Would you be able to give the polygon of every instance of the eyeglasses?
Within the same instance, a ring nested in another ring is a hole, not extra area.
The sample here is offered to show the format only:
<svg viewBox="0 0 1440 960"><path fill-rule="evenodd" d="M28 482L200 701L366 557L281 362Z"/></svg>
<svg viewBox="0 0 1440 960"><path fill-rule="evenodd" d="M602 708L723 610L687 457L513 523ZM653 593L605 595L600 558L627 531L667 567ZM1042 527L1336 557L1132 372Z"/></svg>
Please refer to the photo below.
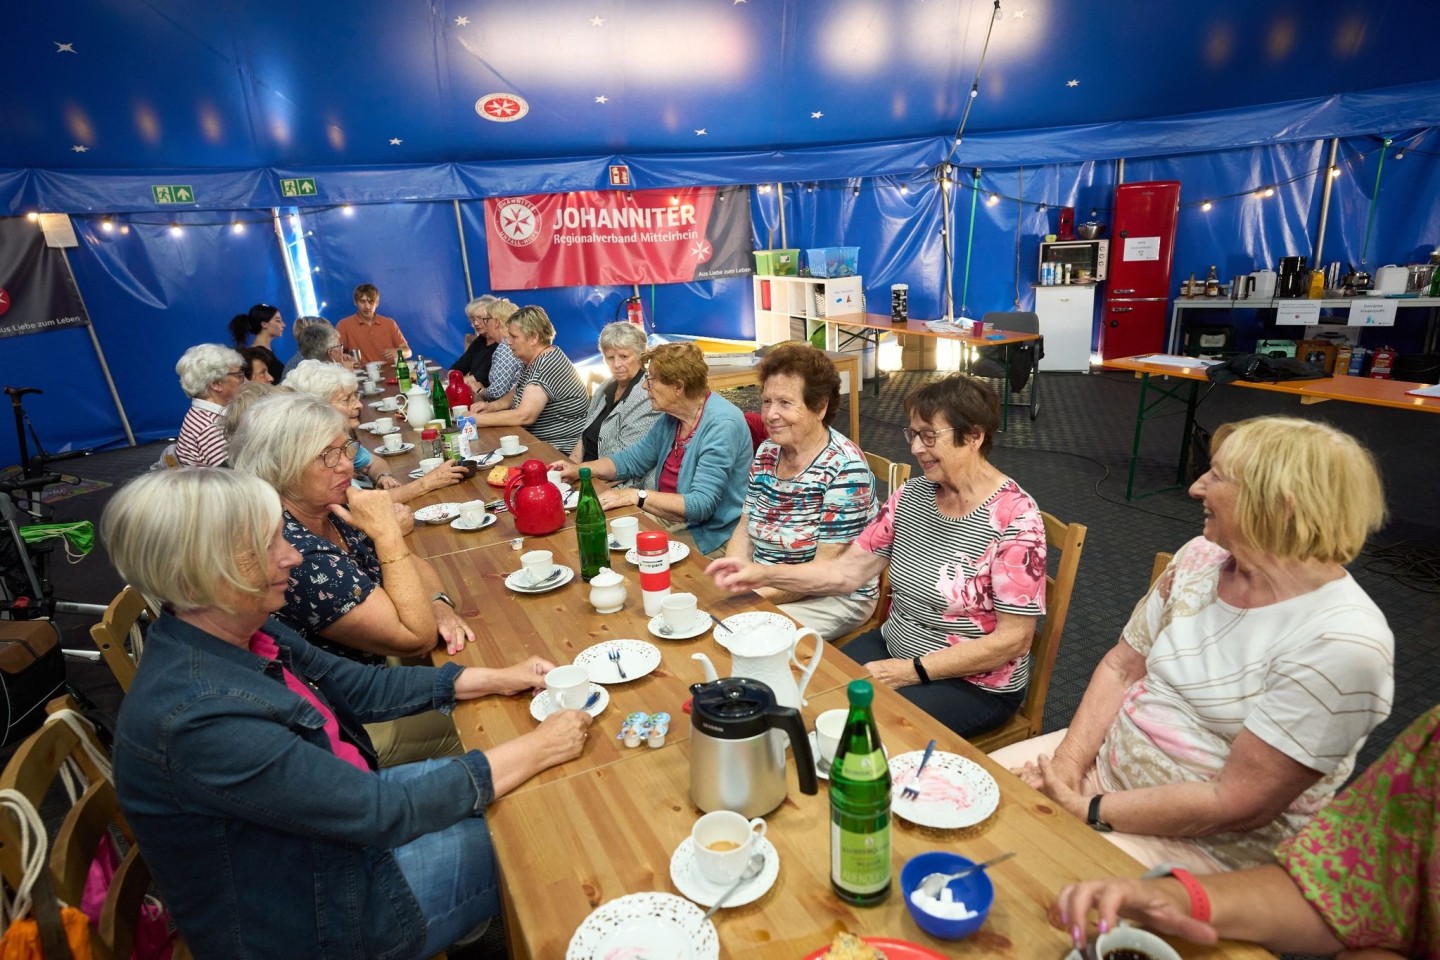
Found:
<svg viewBox="0 0 1440 960"><path fill-rule="evenodd" d="M225 376L230 377L234 377L241 380L247 380L249 375L243 370L230 370L226 372Z"/></svg>
<svg viewBox="0 0 1440 960"><path fill-rule="evenodd" d="M360 445L357 440L348 440L341 446L327 448L316 457L327 469L335 469L340 463L342 458L346 461L352 461Z"/></svg>
<svg viewBox="0 0 1440 960"><path fill-rule="evenodd" d="M953 428L939 430L923 429L916 431L906 427L902 432L907 444L912 444L915 438L919 437L924 447L934 447L939 436L955 432Z"/></svg>

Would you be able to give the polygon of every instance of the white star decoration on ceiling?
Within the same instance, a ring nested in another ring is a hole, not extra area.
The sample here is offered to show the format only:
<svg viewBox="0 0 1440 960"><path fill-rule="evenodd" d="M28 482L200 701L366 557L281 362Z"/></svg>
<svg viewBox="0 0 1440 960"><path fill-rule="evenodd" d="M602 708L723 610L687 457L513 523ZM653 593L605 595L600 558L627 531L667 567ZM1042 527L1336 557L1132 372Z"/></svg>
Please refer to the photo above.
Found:
<svg viewBox="0 0 1440 960"><path fill-rule="evenodd" d="M74 53L78 53L74 48L74 42L66 43L54 42L57 47L56 53L61 53L65 52Z"/></svg>
<svg viewBox="0 0 1440 960"><path fill-rule="evenodd" d="M695 134L698 136L704 136L708 135L706 128L695 129Z"/></svg>
<svg viewBox="0 0 1440 960"><path fill-rule="evenodd" d="M597 27L601 27L605 21L599 16L597 15L589 21L591 25Z"/></svg>
<svg viewBox="0 0 1440 960"><path fill-rule="evenodd" d="M598 104L606 104L609 98L603 95L601 95L594 98L594 102Z"/></svg>
<svg viewBox="0 0 1440 960"><path fill-rule="evenodd" d="M1016 10L1012 12L1012 19L1025 19L1027 14L1027 10Z"/></svg>
<svg viewBox="0 0 1440 960"><path fill-rule="evenodd" d="M75 145L71 147L73 152L79 153L83 153L88 152L88 147L84 145Z"/></svg>
<svg viewBox="0 0 1440 960"><path fill-rule="evenodd" d="M819 119L823 118L823 111L813 111L810 115L812 119Z"/></svg>
<svg viewBox="0 0 1440 960"><path fill-rule="evenodd" d="M469 18L464 16L457 16L454 21L454 26L461 27L468 26L470 22Z"/></svg>
<svg viewBox="0 0 1440 960"><path fill-rule="evenodd" d="M1078 87L1080 81L1077 79L1072 79L1067 82L1067 87L1073 88Z"/></svg>
<svg viewBox="0 0 1440 960"><path fill-rule="evenodd" d="M398 138L392 138L388 141L390 145L400 145L403 141L402 139L397 137Z"/></svg>

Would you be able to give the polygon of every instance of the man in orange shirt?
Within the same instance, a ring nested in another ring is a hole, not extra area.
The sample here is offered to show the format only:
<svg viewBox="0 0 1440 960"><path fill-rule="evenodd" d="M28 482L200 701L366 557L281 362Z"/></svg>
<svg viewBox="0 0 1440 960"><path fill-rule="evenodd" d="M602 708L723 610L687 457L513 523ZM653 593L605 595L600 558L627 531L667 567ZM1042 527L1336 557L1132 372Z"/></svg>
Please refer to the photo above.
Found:
<svg viewBox="0 0 1440 960"><path fill-rule="evenodd" d="M408 357L411 351L395 320L376 313L380 297L378 290L373 284L363 283L355 288L353 297L357 312L340 320L336 327L346 351L360 350L362 362L394 362L398 351Z"/></svg>

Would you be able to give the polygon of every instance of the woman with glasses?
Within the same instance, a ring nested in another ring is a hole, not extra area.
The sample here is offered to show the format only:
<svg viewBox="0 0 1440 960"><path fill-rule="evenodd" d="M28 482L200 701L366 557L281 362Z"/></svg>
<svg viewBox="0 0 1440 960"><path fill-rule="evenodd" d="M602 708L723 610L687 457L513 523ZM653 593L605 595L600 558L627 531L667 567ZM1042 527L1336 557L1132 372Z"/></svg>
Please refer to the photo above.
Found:
<svg viewBox="0 0 1440 960"><path fill-rule="evenodd" d="M200 344L187 349L175 367L183 390L191 399L191 405L182 422L174 448L174 456L182 466L218 466L227 459L227 443L222 424L224 409L234 395L247 381L247 367L241 355L234 350L217 344Z"/></svg>
<svg viewBox="0 0 1440 960"><path fill-rule="evenodd" d="M245 416L232 441L231 462L236 470L254 475L270 484L281 496L284 536L300 553L301 561L291 572L284 606L275 616L322 650L367 665L383 665L388 657L420 657L431 652L439 637L453 654L475 638L471 630L459 616L431 564L412 554L404 539L399 511L405 511L382 490L366 491L352 487L353 459L360 445L346 434L344 416L320 398L305 394L278 394L261 400ZM429 713L368 728L384 765L452 753L460 749L453 726L445 716Z"/></svg>
<svg viewBox="0 0 1440 960"><path fill-rule="evenodd" d="M981 381L956 374L915 390L904 401L910 424L903 432L923 473L893 493L875 520L841 556L797 565L764 565L729 557L712 563L707 570L719 586L736 592L764 587L813 595L848 595L889 566L891 609L881 629L865 633L844 647L845 653L866 666L873 677L890 686L962 736L973 736L1000 725L1020 707L1029 675L1029 651L1038 618L1044 613L1046 540L1040 510L1028 494L987 460L1000 417L996 393Z"/></svg>
<svg viewBox="0 0 1440 960"><path fill-rule="evenodd" d="M279 382L284 374L285 365L276 356L271 345L285 333L285 323L279 309L264 303L254 305L247 313L235 315L227 325L236 349L246 348L246 340L250 337L250 349L254 350L264 362L270 375L270 382Z"/></svg>
<svg viewBox="0 0 1440 960"><path fill-rule="evenodd" d="M466 353L452 368L462 370L466 384L474 392L476 405L496 401L505 396L514 388L525 366L512 349L508 335L510 318L520 309L514 302L504 299L493 298L482 308L475 308L475 300L466 308L477 334ZM473 350L474 356L467 370L464 365Z"/></svg>
<svg viewBox="0 0 1440 960"><path fill-rule="evenodd" d="M465 314L472 331L465 336L466 349L449 369L473 377L479 382L484 384L488 379L493 354L499 342L487 335L489 326L488 307L498 299L494 295L486 294L471 300L465 307Z"/></svg>

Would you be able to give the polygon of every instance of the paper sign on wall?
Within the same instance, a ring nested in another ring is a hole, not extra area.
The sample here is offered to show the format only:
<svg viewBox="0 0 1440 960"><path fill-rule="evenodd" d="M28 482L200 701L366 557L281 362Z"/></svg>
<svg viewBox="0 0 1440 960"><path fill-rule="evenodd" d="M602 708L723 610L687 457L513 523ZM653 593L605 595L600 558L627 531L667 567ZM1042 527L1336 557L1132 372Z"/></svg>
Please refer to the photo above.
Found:
<svg viewBox="0 0 1440 960"><path fill-rule="evenodd" d="M1318 323L1321 304L1319 300L1298 299L1276 301L1276 325L1309 325Z"/></svg>
<svg viewBox="0 0 1440 960"><path fill-rule="evenodd" d="M1122 259L1126 261L1158 261L1160 257L1160 236L1127 238L1124 242Z"/></svg>
<svg viewBox="0 0 1440 960"><path fill-rule="evenodd" d="M1350 306L1348 326L1391 326L1395 324L1397 304L1396 300L1380 298L1357 298Z"/></svg>

